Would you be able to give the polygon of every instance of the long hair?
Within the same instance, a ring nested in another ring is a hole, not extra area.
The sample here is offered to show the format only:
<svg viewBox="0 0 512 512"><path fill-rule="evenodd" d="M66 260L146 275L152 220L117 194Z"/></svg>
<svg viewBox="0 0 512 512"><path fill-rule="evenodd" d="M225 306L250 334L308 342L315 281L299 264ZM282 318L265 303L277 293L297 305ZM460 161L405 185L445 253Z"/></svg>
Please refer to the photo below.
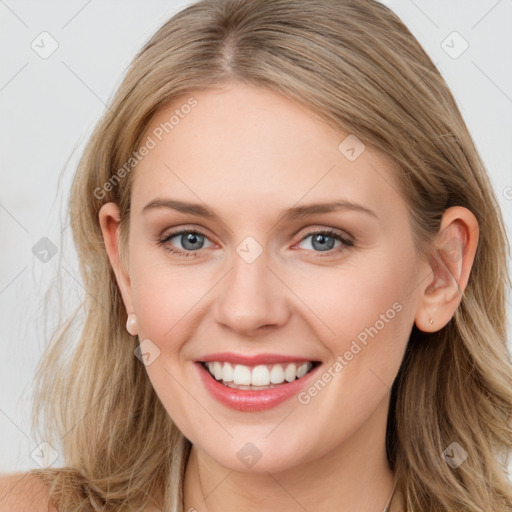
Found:
<svg viewBox="0 0 512 512"><path fill-rule="evenodd" d="M61 446L65 467L31 470L49 485L51 502L68 512L129 510L142 511L159 495L158 506L165 512L182 512L182 477L191 445L170 419L151 385L145 367L133 354L139 342L125 332L126 312L107 256L97 214L105 202L117 202L121 212L121 246L126 248L132 179L137 167L133 156L145 141L141 139L158 110L171 103L193 105L195 93L230 81L270 88L304 105L335 129L352 134L391 157L396 162L418 254L426 254L437 233L444 210L457 204L473 211L480 225L480 237L470 280L452 320L439 331L426 334L413 327L401 367L393 385L386 434L387 456L404 494L408 512L503 512L512 510L512 492L506 469L512 441L512 369L506 343L507 241L500 210L485 169L448 86L418 41L391 10L374 0L203 0L188 6L165 23L135 57L102 119L98 122L79 163L71 190L69 213L84 286L87 291L77 315L83 315L78 341L73 317L57 330L37 371L33 425L49 443ZM454 441L467 451L467 459L456 469L447 464L441 454ZM65 350L75 341L76 346L68 357Z"/></svg>

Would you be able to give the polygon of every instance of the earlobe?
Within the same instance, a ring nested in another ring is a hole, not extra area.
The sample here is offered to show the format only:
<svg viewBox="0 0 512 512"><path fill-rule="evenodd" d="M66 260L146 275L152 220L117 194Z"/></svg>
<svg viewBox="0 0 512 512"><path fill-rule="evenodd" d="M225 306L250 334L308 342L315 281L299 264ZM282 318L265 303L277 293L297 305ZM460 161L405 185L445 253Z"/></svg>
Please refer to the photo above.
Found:
<svg viewBox="0 0 512 512"><path fill-rule="evenodd" d="M461 301L463 293L467 285L477 249L479 233L478 222L474 214L464 207L456 206L446 210L442 219L438 235L435 240L430 262L430 268L431 274L420 291L422 295L415 319L416 327L425 332L434 332L445 326L453 316Z"/></svg>
<svg viewBox="0 0 512 512"><path fill-rule="evenodd" d="M130 335L135 336L138 334L138 330L137 323L136 315L133 313L129 313L127 319L126 325L126 329Z"/></svg>
<svg viewBox="0 0 512 512"><path fill-rule="evenodd" d="M106 251L111 265L115 275L118 286L120 290L125 307L128 313L133 312L133 308L129 275L127 269L125 269L120 256L119 231L120 227L120 216L118 207L115 203L111 202L102 206L99 212L99 221L103 236Z"/></svg>

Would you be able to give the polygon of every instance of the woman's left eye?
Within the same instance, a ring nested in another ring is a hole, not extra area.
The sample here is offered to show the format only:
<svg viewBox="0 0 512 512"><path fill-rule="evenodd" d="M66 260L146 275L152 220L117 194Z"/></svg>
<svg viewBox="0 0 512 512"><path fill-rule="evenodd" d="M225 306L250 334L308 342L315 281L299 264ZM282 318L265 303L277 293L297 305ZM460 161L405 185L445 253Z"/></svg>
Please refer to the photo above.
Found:
<svg viewBox="0 0 512 512"><path fill-rule="evenodd" d="M171 233L158 241L158 244L164 246L169 252L187 257L194 256L204 248L214 245L203 233L195 230L182 230L177 232ZM348 247L353 246L353 242L343 237L337 232L330 230L324 230L309 233L301 239L300 244L311 238L310 245L314 252L323 252L329 255L342 251ZM172 242L175 238L182 248L176 247L176 242ZM336 240L339 245L335 247ZM204 245L206 241L210 244Z"/></svg>
<svg viewBox="0 0 512 512"><path fill-rule="evenodd" d="M325 231L320 231L309 233L304 237L302 238L301 243L311 238L309 246L315 249L315 252L325 252L329 255L342 251L348 247L353 246L353 242L345 238L335 231L329 230L323 230ZM340 242L338 246L334 247L336 241Z"/></svg>

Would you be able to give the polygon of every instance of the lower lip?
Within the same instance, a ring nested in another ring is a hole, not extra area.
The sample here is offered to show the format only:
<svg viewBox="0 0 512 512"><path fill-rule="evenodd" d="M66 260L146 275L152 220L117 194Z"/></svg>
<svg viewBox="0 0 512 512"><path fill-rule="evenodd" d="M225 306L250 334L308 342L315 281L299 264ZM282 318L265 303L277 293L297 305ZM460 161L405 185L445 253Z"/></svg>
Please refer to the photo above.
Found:
<svg viewBox="0 0 512 512"><path fill-rule="evenodd" d="M226 386L213 378L207 369L199 362L195 363L198 368L202 380L210 394L218 401L224 405L236 410L246 412L260 411L270 409L280 404L286 400L298 394L310 381L317 371L320 365L317 366L304 376L289 383L284 383L276 387L259 391L233 389Z"/></svg>

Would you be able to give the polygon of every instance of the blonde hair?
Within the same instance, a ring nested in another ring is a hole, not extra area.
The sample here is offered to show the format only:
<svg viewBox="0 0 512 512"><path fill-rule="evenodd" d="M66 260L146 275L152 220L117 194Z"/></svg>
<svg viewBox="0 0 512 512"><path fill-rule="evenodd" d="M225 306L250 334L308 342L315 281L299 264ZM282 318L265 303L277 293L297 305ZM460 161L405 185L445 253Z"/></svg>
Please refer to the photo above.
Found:
<svg viewBox="0 0 512 512"><path fill-rule="evenodd" d="M511 366L506 344L507 241L498 204L482 162L447 84L413 35L391 10L374 0L204 0L188 6L165 23L138 53L103 118L99 121L79 163L72 187L69 212L84 286L88 291L80 308L84 318L78 342L68 361L65 348L75 339L73 317L59 328L38 368L33 427L44 417L42 439L61 447L66 467L30 471L50 485L52 503L67 511L144 510L157 495L163 499L156 504L165 512L182 511L182 484L190 443L174 424L154 392L143 364L133 355L138 343L124 329L127 316L105 249L97 214L104 203L112 201L120 205L123 248L127 239L132 172L118 173L140 146L143 134L157 112L165 105L228 81L271 88L306 106L337 130L352 134L390 156L396 162L419 254L426 254L437 232L442 214L448 207L459 205L473 211L480 225L480 239L470 279L454 318L440 331L426 335L414 327L391 396L386 443L390 465L395 471L409 511L428 512L443 511L502 512L511 510L512 492L506 468L512 442L511 421L512 415ZM455 440L469 453L465 462L453 470L440 455Z"/></svg>

